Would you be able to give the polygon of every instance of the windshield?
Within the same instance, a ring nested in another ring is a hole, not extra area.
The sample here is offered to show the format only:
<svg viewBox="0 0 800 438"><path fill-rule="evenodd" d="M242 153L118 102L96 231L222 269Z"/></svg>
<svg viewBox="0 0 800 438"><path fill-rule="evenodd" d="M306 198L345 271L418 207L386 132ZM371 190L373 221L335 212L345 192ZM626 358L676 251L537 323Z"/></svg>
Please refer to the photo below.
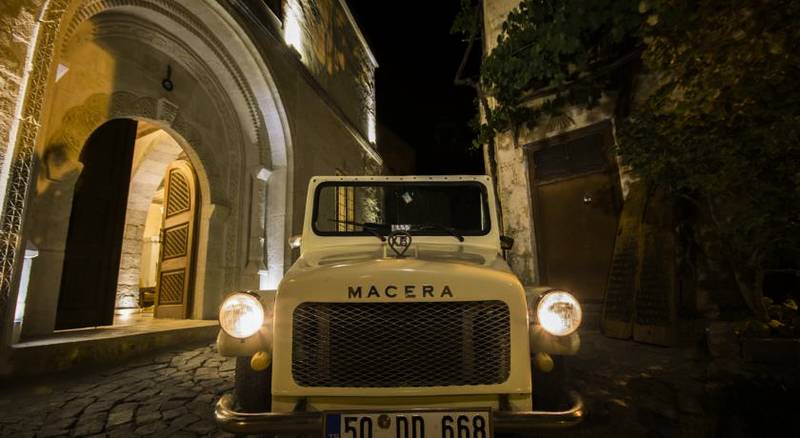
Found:
<svg viewBox="0 0 800 438"><path fill-rule="evenodd" d="M485 186L477 182L409 182L336 181L321 183L316 189L313 219L313 230L320 235L385 235L395 230L405 230L414 235L451 235L463 240L460 236L486 235L489 231L490 225Z"/></svg>

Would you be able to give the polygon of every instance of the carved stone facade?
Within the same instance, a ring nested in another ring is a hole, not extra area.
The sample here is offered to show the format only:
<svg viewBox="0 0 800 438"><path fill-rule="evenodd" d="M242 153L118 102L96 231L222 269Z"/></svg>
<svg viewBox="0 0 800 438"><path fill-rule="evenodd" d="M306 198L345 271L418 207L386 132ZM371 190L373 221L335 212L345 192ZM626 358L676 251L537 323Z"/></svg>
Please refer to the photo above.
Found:
<svg viewBox="0 0 800 438"><path fill-rule="evenodd" d="M381 159L374 149L374 70L377 66L343 0L306 3L298 9L294 0L284 1L283 23L259 2L220 2L209 0L9 0L0 5L0 238L0 315L2 319L2 347L12 342L11 325L20 281L22 252L27 244L37 247L40 255L32 264L21 336L39 336L52 332L75 180L81 172L80 154L91 133L106 121L119 118L134 119L173 138L197 174L200 195L192 318L214 318L223 295L234 288L275 288L290 260L286 237L300 230L307 181L314 175L334 173L337 168L355 174L380 172ZM290 17L306 25L296 44L309 49L300 55L288 44L284 30ZM128 279L117 299L131 302L135 288ZM129 229L139 234L143 219L141 213Z"/></svg>

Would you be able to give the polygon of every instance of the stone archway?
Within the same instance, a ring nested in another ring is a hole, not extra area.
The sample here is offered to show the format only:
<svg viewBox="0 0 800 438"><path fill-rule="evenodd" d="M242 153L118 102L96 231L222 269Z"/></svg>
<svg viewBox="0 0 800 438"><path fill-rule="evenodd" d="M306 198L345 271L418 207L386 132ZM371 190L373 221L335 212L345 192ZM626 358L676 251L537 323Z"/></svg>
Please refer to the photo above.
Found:
<svg viewBox="0 0 800 438"><path fill-rule="evenodd" d="M217 203L224 194L225 185L219 183L219 164L200 133L176 110L177 106L168 100L136 95L127 91L117 91L110 95L91 94L78 105L68 109L55 129L48 133L43 146L37 152L37 170L26 214L25 240L40 248L41 257L32 267L25 317L28 323L23 325L22 337L38 336L50 332L56 312L65 246L68 235L67 225L71 219L72 193L82 165L75 160L92 132L108 120L119 119L132 119L146 122L173 140L180 150L192 163L198 178L201 195L200 216L205 218L198 229L199 253L204 254L209 252L222 253L213 249L224 245L225 225L232 212ZM196 282L202 288L208 277L219 280L219 266L226 262L223 258L199 257L196 264L198 275ZM157 161L168 159L173 156L168 152ZM202 314L196 310L195 317L202 318Z"/></svg>
<svg viewBox="0 0 800 438"><path fill-rule="evenodd" d="M216 89L218 105L230 105L232 117L222 121L228 144L237 145L226 149L228 155L215 164L204 136L196 132L198 121L185 111L186 105L142 90L121 89L91 97L99 102L100 113L78 114L84 125L95 126L113 117L129 117L156 121L168 132L182 139L190 160L201 164L207 171L198 178L209 195L203 206L200 233L224 236L224 241L210 242L205 254L197 258L214 274L197 280L200 287L220 291L267 271L265 284L276 284L282 273L285 253L283 244L287 221L286 206L289 202L291 148L285 116L277 90L269 72L245 33L223 6L213 2L194 2L187 6L164 0L51 0L45 4L37 34L21 123L17 132L14 149L7 158L9 191L3 202L0 247L0 309L4 315L14 294L16 268L23 243L23 224L39 187L35 169L48 173L48 163L38 163L44 156L42 148L55 135L50 120L61 51L88 21L95 20L101 32L104 20L118 24L131 17L127 24L138 25L152 36L149 43L155 47L170 47L170 54L185 54L175 60L185 71L191 62L199 61L196 72L214 72L207 87ZM196 305L196 317L213 317L219 296ZM81 135L63 132L68 144L81 141ZM250 196L236 195L247 191L238 189L244 183L254 184ZM239 259L243 253L247 267L228 262ZM264 207L266 202L275 209L268 215ZM245 227L251 221L267 227ZM60 160L59 154L52 154L46 159ZM126 34L109 35L109 38L124 38ZM227 47L219 41L229 35ZM234 93L219 92L228 89L238 90ZM226 223L235 223L235 227L226 228ZM141 40L141 35L126 35ZM247 217L246 211L252 211L253 217Z"/></svg>
<svg viewBox="0 0 800 438"><path fill-rule="evenodd" d="M156 220L160 223L160 213L156 214L159 218L155 219L154 202L160 187L162 191L166 169L180 157L183 151L179 144L166 132L145 121L139 121L139 130L135 144L133 166L131 171L130 186L128 196L117 286L115 307L118 313L128 310L137 310L144 306L140 301L140 286L155 287L155 268L150 266L157 259L159 247L158 233L151 232L146 236L146 227L153 228L152 222ZM163 192L160 197L163 201Z"/></svg>

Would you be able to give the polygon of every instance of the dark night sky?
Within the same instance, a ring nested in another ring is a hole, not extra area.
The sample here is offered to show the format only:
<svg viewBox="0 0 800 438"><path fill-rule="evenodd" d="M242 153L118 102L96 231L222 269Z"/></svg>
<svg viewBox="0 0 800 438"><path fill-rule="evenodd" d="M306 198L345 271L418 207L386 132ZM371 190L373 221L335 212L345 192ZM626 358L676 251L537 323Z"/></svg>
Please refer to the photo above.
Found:
<svg viewBox="0 0 800 438"><path fill-rule="evenodd" d="M474 92L468 88L454 86L453 80L466 46L459 36L449 34L451 26L459 7L459 0L437 0L429 2L414 2L375 0L349 0L348 4L371 47L379 64L376 76L378 122L386 126L410 144L417 152L417 174L480 174L484 172L480 151L467 151L474 134L467 125L477 110L474 100ZM480 55L476 50L472 55L472 70L476 70Z"/></svg>

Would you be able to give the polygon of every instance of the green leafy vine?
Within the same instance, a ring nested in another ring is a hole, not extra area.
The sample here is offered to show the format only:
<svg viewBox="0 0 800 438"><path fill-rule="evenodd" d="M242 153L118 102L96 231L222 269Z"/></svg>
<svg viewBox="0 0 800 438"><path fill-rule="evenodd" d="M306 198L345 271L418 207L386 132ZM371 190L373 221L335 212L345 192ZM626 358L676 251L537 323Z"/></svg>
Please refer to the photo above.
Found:
<svg viewBox="0 0 800 438"><path fill-rule="evenodd" d="M568 108L593 108L604 95L616 98L618 154L648 186L657 187L675 198L689 201L706 215L711 233L698 235L698 243L714 249L734 272L743 297L758 318L766 319L762 287L764 275L777 270L800 273L800 63L800 2L785 0L523 0L508 14L495 46L483 61L478 83L479 95L492 104L485 107L475 145L491 144L498 135L563 117ZM481 4L462 0L462 12L454 23L453 31L473 36Z"/></svg>

